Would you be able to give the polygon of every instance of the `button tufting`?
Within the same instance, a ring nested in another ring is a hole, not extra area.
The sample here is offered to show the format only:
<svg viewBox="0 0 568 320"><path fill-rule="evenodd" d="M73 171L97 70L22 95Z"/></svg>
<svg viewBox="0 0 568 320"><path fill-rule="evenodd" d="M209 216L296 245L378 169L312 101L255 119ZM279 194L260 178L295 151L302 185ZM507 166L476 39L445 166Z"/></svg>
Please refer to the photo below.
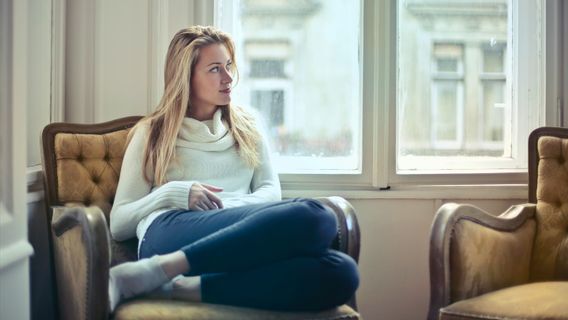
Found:
<svg viewBox="0 0 568 320"><path fill-rule="evenodd" d="M106 153L103 159L104 161L109 162L110 160L110 155L107 153Z"/></svg>
<svg viewBox="0 0 568 320"><path fill-rule="evenodd" d="M564 157L562 156L560 156L557 160L560 165L563 165L565 162L566 161Z"/></svg>
<svg viewBox="0 0 568 320"><path fill-rule="evenodd" d="M100 182L100 178L98 176L94 176L90 179L96 184L98 184Z"/></svg>

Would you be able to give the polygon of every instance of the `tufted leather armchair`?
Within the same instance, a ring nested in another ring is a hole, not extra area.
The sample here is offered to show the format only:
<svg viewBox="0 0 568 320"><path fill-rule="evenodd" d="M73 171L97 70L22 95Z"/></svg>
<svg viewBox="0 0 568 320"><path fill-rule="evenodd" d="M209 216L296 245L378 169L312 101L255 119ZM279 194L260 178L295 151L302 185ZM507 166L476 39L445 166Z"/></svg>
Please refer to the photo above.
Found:
<svg viewBox="0 0 568 320"><path fill-rule="evenodd" d="M115 242L110 238L107 223L118 181L128 132L141 117L128 117L104 123L87 125L81 124L55 123L47 126L42 133L43 163L48 220L51 225L51 243L56 283L56 295L58 302L58 311L60 319L108 319L108 285L109 267L127 261L136 259L137 239L124 242ZM276 320L295 319L361 319L356 310L355 297L346 305L316 313L302 313L276 312L227 306L159 299L148 296L128 301L120 305L113 315L115 319L270 319ZM318 199L333 210L338 217L339 233L332 246L358 260L360 239L358 222L353 207L345 200L337 196Z"/></svg>
<svg viewBox="0 0 568 320"><path fill-rule="evenodd" d="M444 205L438 210L432 227L430 249L431 300L428 319L568 319L568 128L543 127L532 132L529 138L529 203L513 206L499 216L494 216L471 205L450 203Z"/></svg>

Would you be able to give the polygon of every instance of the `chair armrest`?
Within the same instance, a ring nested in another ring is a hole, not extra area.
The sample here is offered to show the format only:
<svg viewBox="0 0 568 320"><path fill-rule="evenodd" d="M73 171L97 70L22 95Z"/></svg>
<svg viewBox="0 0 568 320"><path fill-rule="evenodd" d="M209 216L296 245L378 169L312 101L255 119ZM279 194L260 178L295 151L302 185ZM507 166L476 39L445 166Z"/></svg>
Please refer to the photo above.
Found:
<svg viewBox="0 0 568 320"><path fill-rule="evenodd" d="M350 256L358 263L360 250L360 230L355 210L348 201L341 197L334 196L332 197L321 197L316 199L332 210L336 214L338 225L338 233L332 244L332 248L342 252ZM346 303L355 310L357 310L356 296L355 295Z"/></svg>
<svg viewBox="0 0 568 320"><path fill-rule="evenodd" d="M360 245L360 230L356 214L354 209L348 201L341 197L334 196L332 197L325 197L317 198L317 200L321 202L332 210L336 215L338 222L338 233L332 244L332 248L351 256L357 263L359 259Z"/></svg>
<svg viewBox="0 0 568 320"><path fill-rule="evenodd" d="M494 216L472 205L449 203L444 205L438 210L431 229L430 246L430 270L431 292L428 319L437 319L439 309L456 301L467 299L484 293L519 284L528 282L531 254L536 229L535 214L536 204L525 204L513 206L499 216Z"/></svg>
<svg viewBox="0 0 568 320"><path fill-rule="evenodd" d="M52 207L53 216L51 225L54 261L59 308L60 319L108 319L108 283L110 259L109 233L104 215L100 208L92 206L90 207Z"/></svg>

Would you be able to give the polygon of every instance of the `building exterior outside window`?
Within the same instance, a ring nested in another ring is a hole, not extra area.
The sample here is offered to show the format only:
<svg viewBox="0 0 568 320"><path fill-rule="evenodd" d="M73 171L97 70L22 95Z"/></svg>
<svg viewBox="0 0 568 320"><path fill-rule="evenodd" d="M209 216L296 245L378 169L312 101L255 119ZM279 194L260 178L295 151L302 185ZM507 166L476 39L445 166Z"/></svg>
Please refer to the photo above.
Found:
<svg viewBox="0 0 568 320"><path fill-rule="evenodd" d="M360 170L361 163L361 120L360 31L360 1L327 0L243 0L238 2L236 18L238 27L232 32L236 41L238 55L237 60L240 70L240 81L235 90L234 102L251 107L260 113L267 128L274 153L273 159L282 174L306 170Z"/></svg>
<svg viewBox="0 0 568 320"><path fill-rule="evenodd" d="M398 4L398 80L397 85L398 97L398 160L408 167L418 167L417 163L411 164L408 159L418 156L431 156L500 157L509 156L505 147L505 130L510 130L510 108L506 108L508 94L506 57L508 44L508 0L483 0L463 2L442 0L400 0Z"/></svg>

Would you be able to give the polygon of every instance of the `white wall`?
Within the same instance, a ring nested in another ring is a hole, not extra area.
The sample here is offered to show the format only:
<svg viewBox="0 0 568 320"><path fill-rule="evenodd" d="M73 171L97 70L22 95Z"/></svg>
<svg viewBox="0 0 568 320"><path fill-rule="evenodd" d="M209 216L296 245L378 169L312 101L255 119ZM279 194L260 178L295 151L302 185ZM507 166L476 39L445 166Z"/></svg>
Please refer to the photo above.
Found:
<svg viewBox="0 0 568 320"><path fill-rule="evenodd" d="M176 0L124 0L120 1L104 0L76 0L67 2L66 27L66 43L65 120L82 123L106 121L126 116L148 114L156 106L163 91L163 72L165 57L170 40L177 31L194 23L208 23L201 16L206 14L212 16L212 1Z"/></svg>
<svg viewBox="0 0 568 320"><path fill-rule="evenodd" d="M26 141L26 107L28 92L27 60L28 56L28 25L32 16L29 11L28 1L24 0L19 1L9 0L0 2L0 140L1 144L0 157L0 229L0 319L29 319L30 315L29 304L29 256L34 252L27 239L26 186L26 146L20 141Z"/></svg>
<svg viewBox="0 0 568 320"><path fill-rule="evenodd" d="M430 228L435 212L443 202L461 202L472 203L493 214L497 214L506 210L510 205L526 202L524 199L490 200L455 199L451 200L433 199L351 199L350 201L357 211L362 233L360 262L361 284L357 295L359 310L365 319L426 319L429 302L429 244Z"/></svg>

